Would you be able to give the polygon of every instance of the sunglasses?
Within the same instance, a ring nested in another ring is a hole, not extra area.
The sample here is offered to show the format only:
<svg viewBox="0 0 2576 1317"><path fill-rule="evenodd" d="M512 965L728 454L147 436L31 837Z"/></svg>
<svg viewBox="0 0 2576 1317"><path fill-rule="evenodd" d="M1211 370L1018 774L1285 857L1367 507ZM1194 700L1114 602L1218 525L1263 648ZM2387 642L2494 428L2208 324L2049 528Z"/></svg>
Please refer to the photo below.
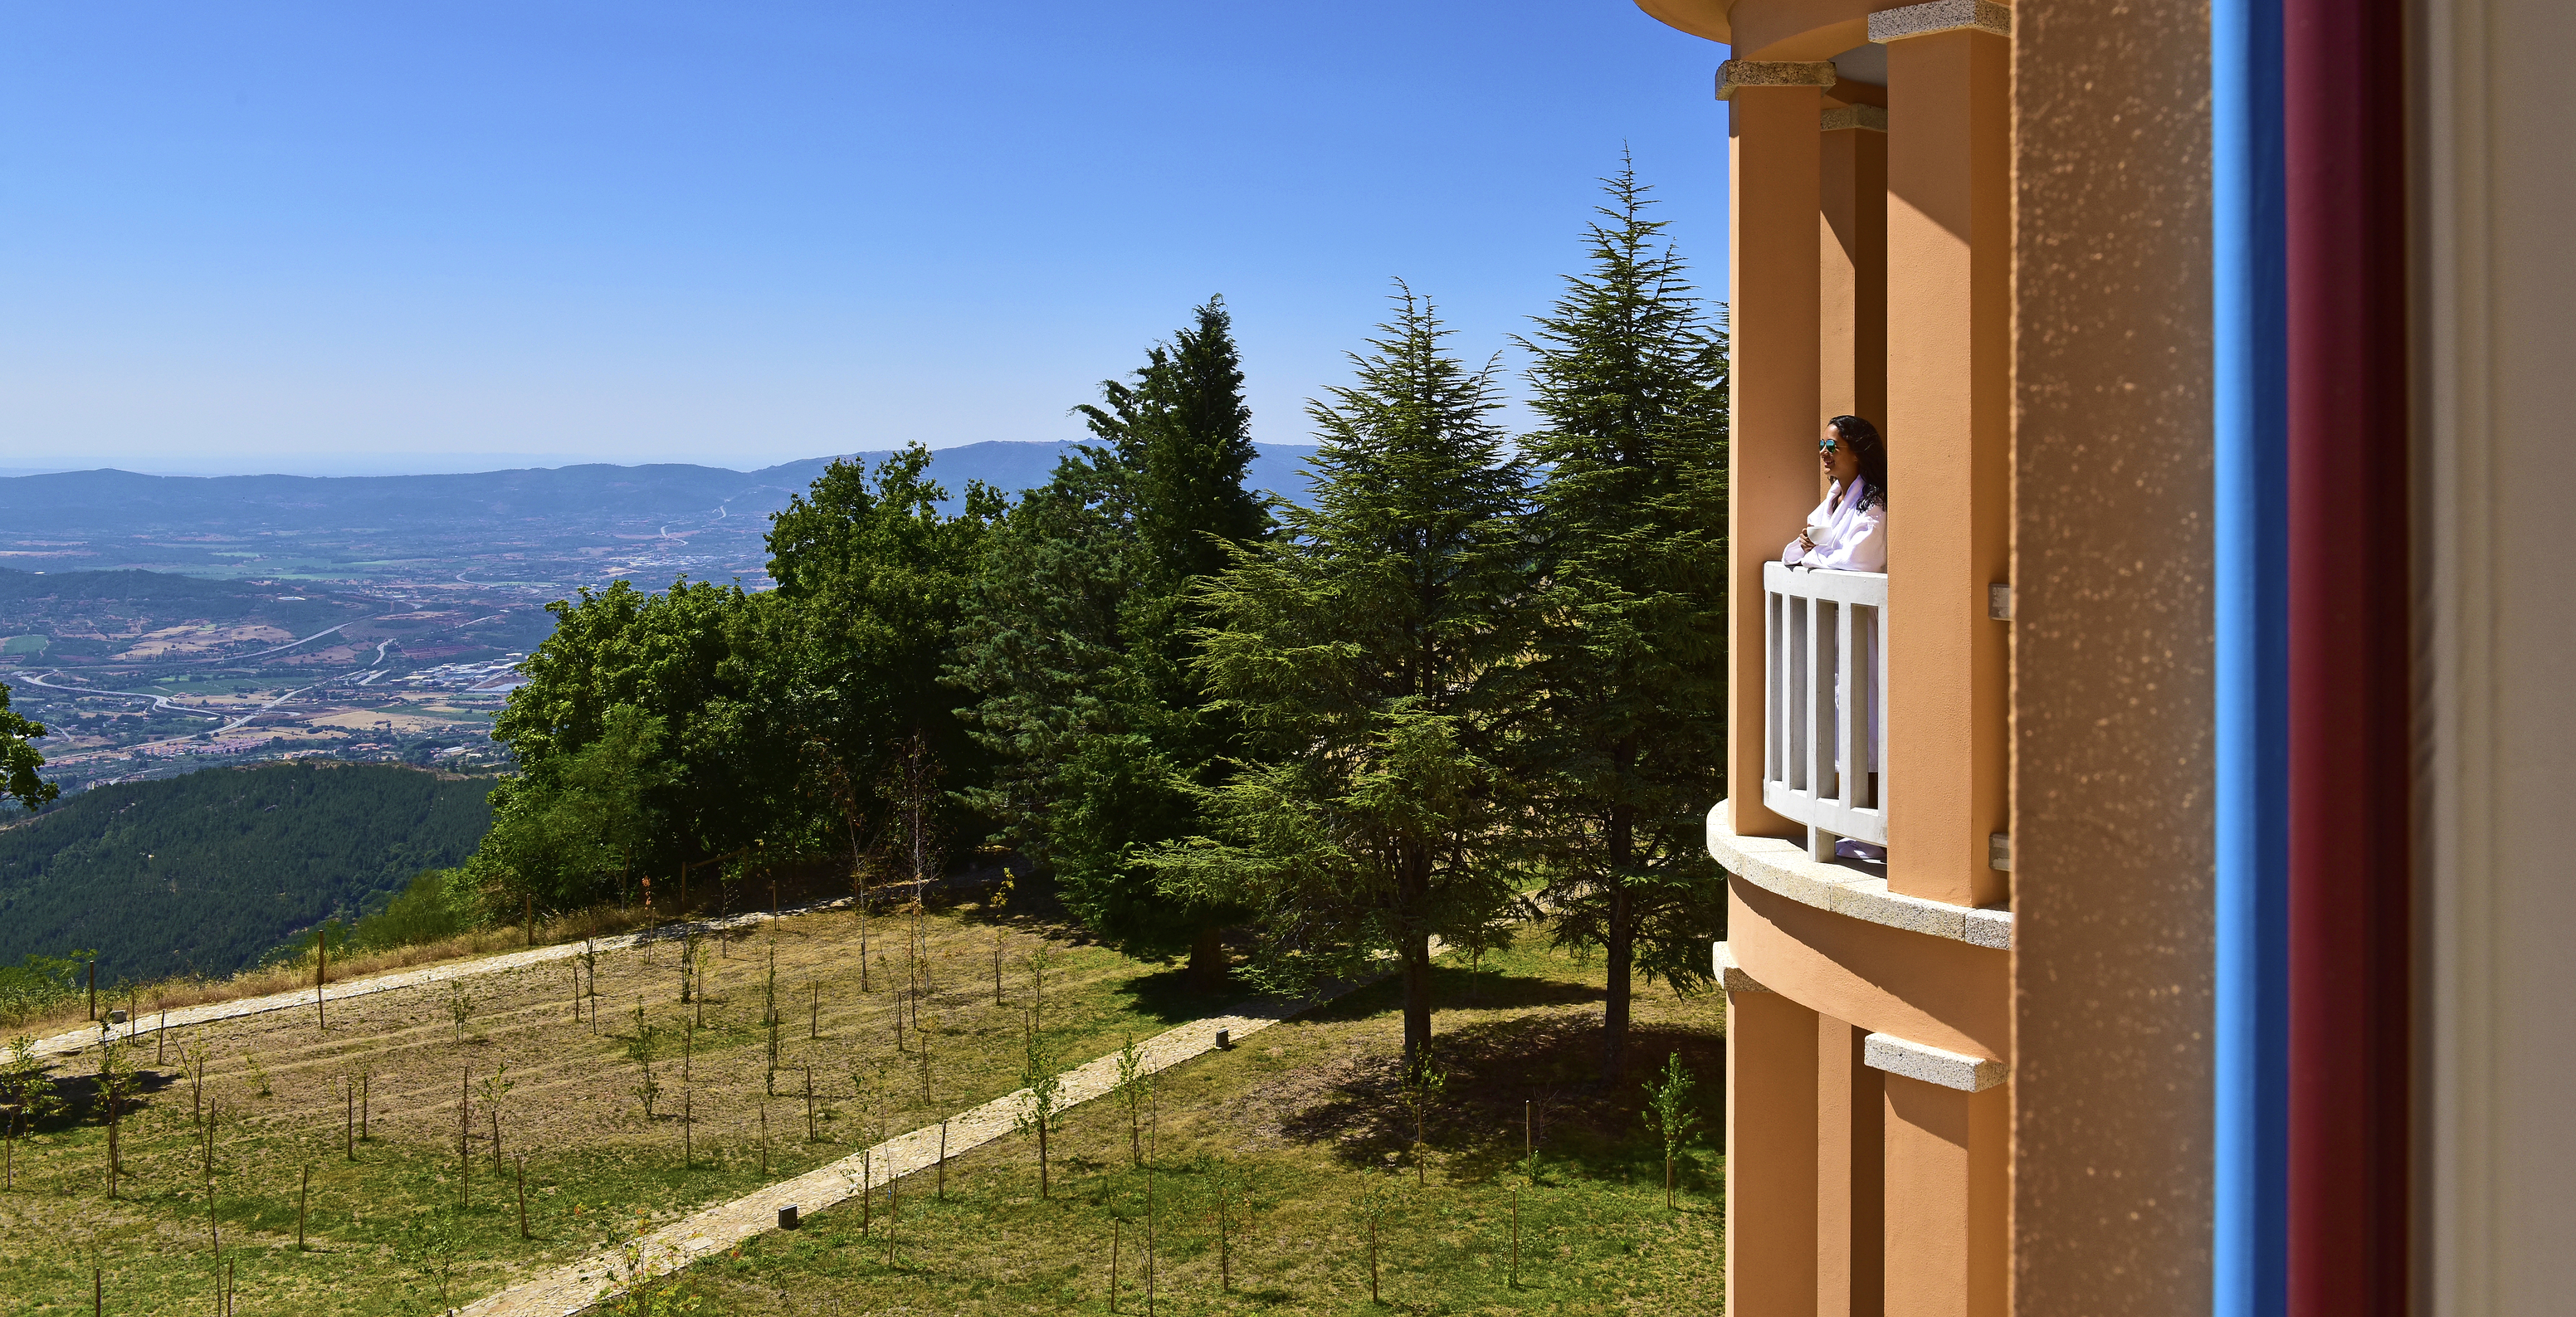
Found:
<svg viewBox="0 0 2576 1317"><path fill-rule="evenodd" d="M1838 449L1838 441L1833 438L1827 438L1820 441L1818 445L1818 452L1822 455L1830 455L1836 453Z"/></svg>

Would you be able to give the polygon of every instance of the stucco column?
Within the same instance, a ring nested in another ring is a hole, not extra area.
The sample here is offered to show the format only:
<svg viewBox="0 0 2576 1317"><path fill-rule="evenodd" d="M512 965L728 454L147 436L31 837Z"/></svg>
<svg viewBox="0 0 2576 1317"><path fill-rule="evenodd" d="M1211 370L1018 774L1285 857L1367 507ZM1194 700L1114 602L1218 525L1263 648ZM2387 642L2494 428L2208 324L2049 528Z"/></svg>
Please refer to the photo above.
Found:
<svg viewBox="0 0 2576 1317"><path fill-rule="evenodd" d="M1802 1316L1817 1311L1817 1014L1781 994L1765 991L1728 992L1725 1309L1729 1314Z"/></svg>
<svg viewBox="0 0 2576 1317"><path fill-rule="evenodd" d="M1941 1L1871 14L1871 36L1889 46L1888 321L1889 568L1887 764L1891 890L1956 904L1983 905L2005 897L2008 876L1989 864L1989 838L2008 829L2009 624L1989 617L1989 586L2008 581L2010 545L2010 58L2007 10L1993 4Z"/></svg>
<svg viewBox="0 0 2576 1317"><path fill-rule="evenodd" d="M1885 1102L1884 1311L1887 1317L2001 1317L2007 1311L2010 1102L2005 1068L1996 1063L1910 1044L1882 1034L1869 1036L1864 1055L1882 1069Z"/></svg>
<svg viewBox="0 0 2576 1317"><path fill-rule="evenodd" d="M1880 1317L1882 1292L1883 1098L1880 1072L1865 1063L1863 1046L1868 1031L1820 1013L1818 1017L1817 1143L1817 1317Z"/></svg>
<svg viewBox="0 0 2576 1317"><path fill-rule="evenodd" d="M1887 322L1887 112L1879 106L1856 104L1822 110L1820 129L1819 289L1821 306L1819 411L1823 415L1855 414L1883 427L1886 423Z"/></svg>
<svg viewBox="0 0 2576 1317"><path fill-rule="evenodd" d="M1798 533L1815 501L1815 439L1819 421L1819 329L1818 238L1821 90L1835 82L1832 64L1729 61L1720 70L1718 95L1729 101L1731 342L1729 721L1728 774L1733 830L1740 835L1803 836L1800 829L1761 804L1765 700L1762 566Z"/></svg>

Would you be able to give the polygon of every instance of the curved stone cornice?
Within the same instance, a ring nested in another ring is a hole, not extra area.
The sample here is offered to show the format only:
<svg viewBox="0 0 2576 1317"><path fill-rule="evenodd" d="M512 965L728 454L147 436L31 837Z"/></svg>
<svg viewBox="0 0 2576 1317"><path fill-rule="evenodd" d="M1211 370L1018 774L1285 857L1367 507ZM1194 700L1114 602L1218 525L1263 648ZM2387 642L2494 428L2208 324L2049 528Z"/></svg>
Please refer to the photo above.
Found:
<svg viewBox="0 0 2576 1317"><path fill-rule="evenodd" d="M1706 816L1709 853L1724 869L1751 884L1801 904L1868 922L1991 949L2010 950L2014 917L2009 910L1959 906L1889 891L1887 881L1855 868L1813 861L1802 843L1780 838L1738 836L1728 826L1728 804L1722 801Z"/></svg>

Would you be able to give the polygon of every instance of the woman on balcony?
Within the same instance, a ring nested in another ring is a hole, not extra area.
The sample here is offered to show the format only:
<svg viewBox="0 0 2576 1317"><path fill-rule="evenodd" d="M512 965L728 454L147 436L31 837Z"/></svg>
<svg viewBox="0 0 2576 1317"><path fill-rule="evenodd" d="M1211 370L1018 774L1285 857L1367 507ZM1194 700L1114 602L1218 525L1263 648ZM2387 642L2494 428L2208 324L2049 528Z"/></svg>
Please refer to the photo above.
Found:
<svg viewBox="0 0 2576 1317"><path fill-rule="evenodd" d="M1820 462L1832 483L1826 497L1810 515L1800 537L1786 547L1781 561L1814 569L1874 572L1886 571L1886 456L1883 440L1872 422L1847 414L1828 420L1819 444Z"/></svg>

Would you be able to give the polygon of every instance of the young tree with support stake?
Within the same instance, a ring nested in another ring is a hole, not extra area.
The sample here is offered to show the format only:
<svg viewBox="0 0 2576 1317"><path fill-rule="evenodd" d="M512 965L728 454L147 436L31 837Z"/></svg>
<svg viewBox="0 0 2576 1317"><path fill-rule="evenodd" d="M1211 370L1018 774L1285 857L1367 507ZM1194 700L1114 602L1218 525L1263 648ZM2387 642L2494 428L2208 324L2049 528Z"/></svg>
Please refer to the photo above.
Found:
<svg viewBox="0 0 2576 1317"><path fill-rule="evenodd" d="M1540 582L1532 598L1533 716L1515 751L1534 796L1521 832L1547 881L1558 944L1601 949L1608 975L1601 1068L1612 1081L1623 1072L1633 984L1638 975L1685 991L1708 981L1707 945L1724 936L1725 877L1705 851L1703 815L1724 793L1728 387L1725 331L1703 311L1630 163L1623 161L1589 230L1590 270L1567 278L1566 292L1522 344L1533 353L1531 406L1546 423L1521 444L1540 471L1528 523Z"/></svg>
<svg viewBox="0 0 2576 1317"><path fill-rule="evenodd" d="M1169 888L1192 898L1236 900L1256 912L1261 970L1285 981L1362 969L1374 952L1393 952L1402 968L1405 1056L1419 1057L1432 1035L1432 938L1486 921L1513 904L1505 829L1517 815L1506 760L1511 721L1521 704L1527 552L1517 525L1523 473L1504 456L1493 365L1471 371L1443 349L1444 331L1430 306L1399 285L1396 318L1355 362L1358 379L1310 408L1323 442L1311 464L1321 479L1315 508L1288 507L1280 537L1243 550L1199 595L1208 616L1198 668L1260 747L1232 779L1203 797L1215 834L1162 848L1150 858Z"/></svg>
<svg viewBox="0 0 2576 1317"><path fill-rule="evenodd" d="M1644 1086L1648 1102L1642 1117L1662 1143L1668 1210L1675 1207L1675 1161L1698 1124L1693 1081L1677 1051L1670 1053L1660 1077Z"/></svg>

